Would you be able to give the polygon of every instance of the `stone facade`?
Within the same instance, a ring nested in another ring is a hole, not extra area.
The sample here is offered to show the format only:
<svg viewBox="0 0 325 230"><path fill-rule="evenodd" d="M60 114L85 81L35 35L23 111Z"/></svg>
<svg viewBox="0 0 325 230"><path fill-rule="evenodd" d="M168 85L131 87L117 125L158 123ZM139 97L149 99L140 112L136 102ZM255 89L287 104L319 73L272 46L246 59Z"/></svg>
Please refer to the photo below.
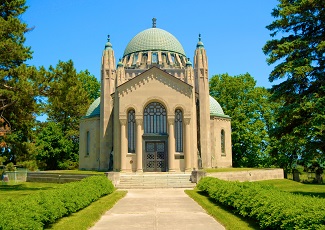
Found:
<svg viewBox="0 0 325 230"><path fill-rule="evenodd" d="M194 54L193 65L186 56L182 46L175 37L166 31L156 28L154 23L154 27L141 32L130 41L125 50L123 57L116 66L113 48L108 38L102 58L101 83L101 97L94 102L80 122L80 138L79 165L80 169L94 169L106 171L137 172L155 172L166 171L170 172L189 171L200 168L225 167L232 167L231 136L231 118L224 114L218 102L209 96L208 67L207 55L200 36Z"/></svg>

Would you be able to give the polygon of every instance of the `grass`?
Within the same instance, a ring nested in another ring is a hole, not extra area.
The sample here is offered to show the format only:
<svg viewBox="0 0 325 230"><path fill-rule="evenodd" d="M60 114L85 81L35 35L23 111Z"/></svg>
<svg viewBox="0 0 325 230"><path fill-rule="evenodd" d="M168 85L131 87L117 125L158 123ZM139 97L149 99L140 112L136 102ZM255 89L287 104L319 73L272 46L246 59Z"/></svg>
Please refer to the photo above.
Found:
<svg viewBox="0 0 325 230"><path fill-rule="evenodd" d="M209 169L204 169L204 171L208 173L221 172L234 172L241 171L256 170L261 169L259 168L213 168Z"/></svg>
<svg viewBox="0 0 325 230"><path fill-rule="evenodd" d="M95 224L106 211L110 209L115 205L117 201L124 197L128 191L116 191L111 194L107 195L92 203L92 204L76 213L74 213L66 217L62 218L58 221L55 224L51 225L49 229L59 230L63 229L76 230L88 229Z"/></svg>
<svg viewBox="0 0 325 230"><path fill-rule="evenodd" d="M280 179L276 180L269 180L256 182L254 183L258 183L272 185L278 188L283 191L290 192L296 194L306 195L311 196L317 196L323 198L325 198L325 184L306 184L286 179Z"/></svg>
<svg viewBox="0 0 325 230"><path fill-rule="evenodd" d="M28 182L24 182L17 184L11 182L1 183L0 181L0 201L4 199L11 198L15 199L16 198L30 194L36 191L45 190L56 188L57 188L63 184L49 183L44 183Z"/></svg>
<svg viewBox="0 0 325 230"><path fill-rule="evenodd" d="M234 214L230 208L221 205L216 203L210 198L202 192L198 190L186 190L185 192L203 208L207 211L207 213L217 220L220 223L228 230L243 230L260 229L257 223L247 218L243 218L242 216Z"/></svg>

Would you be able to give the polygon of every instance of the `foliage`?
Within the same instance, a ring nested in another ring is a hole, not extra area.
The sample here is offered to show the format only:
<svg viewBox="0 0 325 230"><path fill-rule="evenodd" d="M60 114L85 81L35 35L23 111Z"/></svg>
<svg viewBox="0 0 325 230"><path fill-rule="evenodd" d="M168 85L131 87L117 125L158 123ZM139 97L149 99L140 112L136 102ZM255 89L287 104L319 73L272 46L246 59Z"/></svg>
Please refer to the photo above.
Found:
<svg viewBox="0 0 325 230"><path fill-rule="evenodd" d="M96 100L99 96L100 98L100 81L99 83L95 76L91 75L88 70L86 70L84 71L79 72L78 77L79 81L81 81L82 85L82 87L86 90L88 94L88 98L92 101Z"/></svg>
<svg viewBox="0 0 325 230"><path fill-rule="evenodd" d="M94 97L98 97L100 85L94 76L91 75L87 70L77 73L71 60L67 62L60 61L55 68L50 66L47 74L51 80L49 84L46 109L48 116L48 123L43 124L40 128L45 130L39 133L36 138L37 154L37 159L45 163L45 169L72 169L78 167L79 135L79 121L80 117L84 116Z"/></svg>
<svg viewBox="0 0 325 230"><path fill-rule="evenodd" d="M61 218L61 219L49 227L50 229L57 230L66 229L70 229L87 230L97 222L103 214L114 206L118 200L122 198L126 195L127 191L116 191L103 197L89 205L89 206L79 211L73 215Z"/></svg>
<svg viewBox="0 0 325 230"><path fill-rule="evenodd" d="M232 77L227 74L215 75L210 80L210 93L221 105L225 113L232 118L232 139L233 165L236 167L255 167L262 166L267 167L271 165L269 157L270 144L269 131L273 124L274 117L274 113L277 108L277 104L269 102L269 98L271 95L264 87L256 87L256 81L248 73L246 74Z"/></svg>
<svg viewBox="0 0 325 230"><path fill-rule="evenodd" d="M74 146L72 140L69 140L65 135L60 123L51 122L47 122L42 126L39 129L35 142L36 149L37 153L36 158L42 164L38 164L40 168L48 170L53 169L68 169L69 167L68 162L77 162L78 156L73 151Z"/></svg>
<svg viewBox="0 0 325 230"><path fill-rule="evenodd" d="M266 229L320 229L325 227L325 200L320 198L298 195L285 192L279 190L274 187L257 183L245 182L235 182L223 181L216 178L207 177L200 180L197 187L201 190L207 192L212 199L227 206L233 207L235 212L245 217L249 217L258 221L261 228Z"/></svg>
<svg viewBox="0 0 325 230"><path fill-rule="evenodd" d="M206 193L193 189L195 190L185 190L185 193L194 200L203 208L204 208L206 212L214 218L228 230L244 230L259 229L259 226L253 221L248 218L244 218L241 216L232 212L231 208L225 206L219 203L213 202Z"/></svg>
<svg viewBox="0 0 325 230"><path fill-rule="evenodd" d="M16 168L12 162L8 163L5 167L5 171L16 171Z"/></svg>
<svg viewBox="0 0 325 230"><path fill-rule="evenodd" d="M83 179L82 181L69 183L63 185L58 188L31 194L15 200L9 199L1 201L0 217L1 215L0 224L0 229L42 229L62 217L75 212L87 206L104 195L111 194L114 190L112 183L104 176L94 176Z"/></svg>
<svg viewBox="0 0 325 230"><path fill-rule="evenodd" d="M25 168L30 171L35 171L39 168L38 167L36 160L27 160L29 161L17 162L17 165L19 165L23 167L24 168Z"/></svg>
<svg viewBox="0 0 325 230"><path fill-rule="evenodd" d="M294 167L298 160L302 161L305 166L311 162L324 162L325 140L325 80L324 76L325 64L325 5L323 0L279 0L277 7L273 10L272 15L276 20L266 27L271 31L272 40L267 41L263 49L264 53L268 56L267 63L276 65L270 75L269 80L272 82L280 79L280 82L272 87L273 101L280 101L283 105L278 111L276 118L276 126L272 132L272 136L277 142L273 154L282 163L281 167L288 168Z"/></svg>
<svg viewBox="0 0 325 230"><path fill-rule="evenodd" d="M13 0L11 1L1 1L0 4L0 91L0 111L2 115L1 126L9 128L10 132L0 136L0 141L1 145L0 152L0 156L7 156L8 161L16 162L18 160L23 160L28 155L29 149L29 142L32 137L32 128L35 122L35 114L39 113L40 108L38 101L38 95L42 94L44 90L44 76L38 73L37 69L24 63L33 56L30 47L24 46L25 39L24 34L32 29L27 28L27 24L22 22L20 18L27 8L25 5L25 0Z"/></svg>

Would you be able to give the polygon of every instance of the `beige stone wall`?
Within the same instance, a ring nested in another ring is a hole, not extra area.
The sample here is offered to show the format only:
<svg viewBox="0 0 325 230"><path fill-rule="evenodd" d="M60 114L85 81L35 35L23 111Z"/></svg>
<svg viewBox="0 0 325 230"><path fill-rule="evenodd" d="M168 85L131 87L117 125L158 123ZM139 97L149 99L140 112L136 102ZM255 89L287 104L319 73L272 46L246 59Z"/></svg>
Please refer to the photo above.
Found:
<svg viewBox="0 0 325 230"><path fill-rule="evenodd" d="M143 111L148 104L152 102L158 102L164 105L167 111L167 119L174 119L175 114L175 110L179 108L183 111L183 118L189 120L188 130L190 134L189 136L193 135L193 128L196 121L195 117L193 117L193 88L189 85L162 71L154 68L149 70L133 79L118 87L115 95L114 112L114 136L118 138L114 138L114 148L118 151L116 157L122 152L123 140L126 147L127 145L127 126L122 126L121 120L127 120L127 113L130 109L134 109L137 119L143 119ZM116 168L120 169L124 167L120 166L125 164L124 171L137 171L137 159L136 154L131 154L126 152L116 161L117 163ZM193 151L195 143L191 140L190 139L188 160L190 167L188 168L196 168L197 162L192 160L196 158L191 155L197 151ZM177 171L185 171L185 166L184 159L175 159L175 156L172 165L173 169ZM186 137L185 121L183 127L184 150L183 154L185 155ZM122 138L121 128L125 128L125 134ZM167 123L167 132L170 133L169 126Z"/></svg>
<svg viewBox="0 0 325 230"><path fill-rule="evenodd" d="M99 166L100 143L99 132L100 121L99 117L91 117L93 118L81 119L80 122L80 129L79 152L79 169L86 170L98 170ZM87 131L89 131L90 137L89 150L89 155L87 155Z"/></svg>
<svg viewBox="0 0 325 230"><path fill-rule="evenodd" d="M255 170L240 171L234 172L225 172L211 173L207 173L206 176L219 178L219 179L231 181L242 181L240 182L247 181L259 181L264 180L279 179L283 179L284 177L283 169L257 169Z"/></svg>
<svg viewBox="0 0 325 230"><path fill-rule="evenodd" d="M221 168L227 167L231 167L232 165L232 155L231 134L231 122L230 118L218 117L214 117L210 119L211 139L211 148L212 156L211 163L212 167ZM225 134L225 153L221 153L221 130L224 130Z"/></svg>

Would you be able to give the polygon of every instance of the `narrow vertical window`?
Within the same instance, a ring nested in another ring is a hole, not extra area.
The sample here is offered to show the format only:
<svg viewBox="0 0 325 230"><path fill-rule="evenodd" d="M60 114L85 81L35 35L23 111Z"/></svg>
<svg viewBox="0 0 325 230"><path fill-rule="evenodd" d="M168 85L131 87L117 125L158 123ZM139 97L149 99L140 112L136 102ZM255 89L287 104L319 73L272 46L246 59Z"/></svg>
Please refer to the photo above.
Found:
<svg viewBox="0 0 325 230"><path fill-rule="evenodd" d="M87 131L86 138L86 154L87 156L90 155L90 133L91 132Z"/></svg>
<svg viewBox="0 0 325 230"><path fill-rule="evenodd" d="M128 113L128 152L131 153L135 153L135 112L134 110L130 110Z"/></svg>
<svg viewBox="0 0 325 230"><path fill-rule="evenodd" d="M132 65L135 65L138 59L138 53L135 53L133 57L133 61Z"/></svg>
<svg viewBox="0 0 325 230"><path fill-rule="evenodd" d="M175 112L175 136L176 152L183 152L183 118L182 111L180 109L176 109Z"/></svg>
<svg viewBox="0 0 325 230"><path fill-rule="evenodd" d="M223 155L227 154L225 152L225 132L222 128L221 133L221 154Z"/></svg>
<svg viewBox="0 0 325 230"><path fill-rule="evenodd" d="M152 53L152 63L158 63L158 54L156 53Z"/></svg>

